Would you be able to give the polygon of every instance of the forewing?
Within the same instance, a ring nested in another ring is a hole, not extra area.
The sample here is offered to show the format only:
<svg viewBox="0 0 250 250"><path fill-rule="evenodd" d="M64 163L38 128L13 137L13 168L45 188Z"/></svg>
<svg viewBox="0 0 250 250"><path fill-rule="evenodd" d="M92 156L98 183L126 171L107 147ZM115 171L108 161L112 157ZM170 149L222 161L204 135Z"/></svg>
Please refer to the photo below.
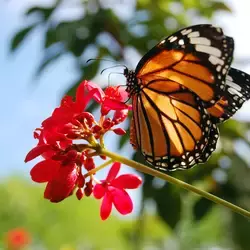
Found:
<svg viewBox="0 0 250 250"><path fill-rule="evenodd" d="M225 79L232 61L234 45L233 39L224 35L222 30L211 25L196 25L181 30L160 42L143 57L138 64L135 72L138 79L140 79L140 84L147 85L156 80L169 80L175 83L179 84L183 87L188 89L198 95L206 107L211 106L222 97L226 86Z"/></svg>

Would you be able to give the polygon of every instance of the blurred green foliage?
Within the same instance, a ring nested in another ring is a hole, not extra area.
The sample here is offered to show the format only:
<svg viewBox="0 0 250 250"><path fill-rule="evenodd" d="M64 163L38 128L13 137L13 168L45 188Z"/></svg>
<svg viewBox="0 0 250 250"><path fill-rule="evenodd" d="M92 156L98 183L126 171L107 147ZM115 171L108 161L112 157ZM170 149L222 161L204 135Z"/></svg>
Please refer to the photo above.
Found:
<svg viewBox="0 0 250 250"><path fill-rule="evenodd" d="M112 215L107 221L103 222L99 215L100 201L90 198L83 198L80 202L73 196L60 203L55 204L43 199L43 187L37 184L35 185L26 180L16 176L1 181L0 186L0 199L1 203L0 210L0 249L4 244L4 236L10 230L16 228L23 228L31 235L32 243L29 249L34 250L38 249L61 250L68 246L71 250L90 249L96 250L109 249L119 250L132 249L139 249L137 244L141 244L143 248L156 246L156 249L172 249L171 244L179 245L184 247L179 249L195 249L195 247L218 244L227 245L229 240L226 237L223 227L226 223L226 219L220 220L221 212L218 208L214 209L204 220L205 223L193 223L191 209L195 200L193 196L186 195L184 205L186 210L179 218L178 234L174 233L171 228L172 225L168 226L161 220L161 217L154 215L152 211L145 211L140 215L138 220L133 216L122 220ZM165 204L167 209L173 210L175 207L171 204ZM138 235L145 238L143 241L139 242ZM168 198L168 191L165 191L168 202L173 198ZM191 232L186 230L192 226ZM230 213L226 213L227 217Z"/></svg>
<svg viewBox="0 0 250 250"><path fill-rule="evenodd" d="M24 202L28 197L37 197L37 191L30 187L23 193L23 188L11 186L11 201L6 187L9 183L3 186L6 190L1 192L2 200L9 200L5 206L1 206L0 215L3 219L0 227L6 230L18 222L27 225L32 232L52 249L58 249L59 244L65 241L75 244L79 242L95 244L96 249L103 249L107 246L116 249L131 249L131 239L139 246L144 246L148 241L158 249L212 249L212 246L224 246L228 249L245 250L249 249L250 241L248 234L250 227L250 222L246 219L215 205L208 201L178 189L166 183L162 183L151 176L146 176L142 192L142 208L137 222L119 221L115 218L101 224L95 215L99 212L92 202L77 203L71 199L55 206L33 198L28 201ZM64 55L69 53L74 57L79 74L79 80L72 83L66 92L73 94L77 86L82 79L93 79L100 70L101 62L97 61L86 64L89 55L100 58L109 58L129 65L133 63L133 58L126 58L127 49L132 48L142 55L160 40L180 28L195 23L209 22L215 13L222 11L231 12L230 8L222 1L206 0L137 0L88 0L84 1L58 0L48 7L35 6L27 10L25 14L28 24L15 34L9 47L13 53L21 46L34 30L42 27L44 56L36 72L36 76L40 76L52 63L58 60ZM250 124L231 120L220 126L221 136L216 151L207 163L186 171L173 173L173 175L187 182L198 185L210 192L245 208L250 210L250 194L249 155L250 150L248 137ZM60 11L75 7L82 14L76 18L65 20L58 18ZM156 213L160 221L153 219L152 224L146 215L149 200L154 205ZM123 136L118 143L121 150L128 142L128 136ZM137 152L133 158L145 164L141 155ZM155 228L163 224L167 226L160 230ZM12 203L21 200L23 205ZM20 192L22 200L16 195ZM20 209L21 205L27 209Z"/></svg>

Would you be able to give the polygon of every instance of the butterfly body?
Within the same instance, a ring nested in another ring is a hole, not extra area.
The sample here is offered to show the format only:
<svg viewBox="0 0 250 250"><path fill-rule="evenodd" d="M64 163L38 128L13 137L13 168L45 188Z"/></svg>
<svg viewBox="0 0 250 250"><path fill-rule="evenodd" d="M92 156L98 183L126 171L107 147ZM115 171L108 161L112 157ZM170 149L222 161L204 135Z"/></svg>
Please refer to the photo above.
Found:
<svg viewBox="0 0 250 250"><path fill-rule="evenodd" d="M215 149L219 136L216 124L229 118L242 105L244 101L250 98L248 89L235 83L233 79L238 78L238 73L233 69L229 70L233 76L228 73L232 59L234 46L233 39L224 35L220 28L216 28L211 25L196 25L181 30L160 42L141 59L134 71L125 69L124 74L127 79L127 91L132 99L133 117L131 124L130 140L133 146L142 152L146 160L156 168L162 171L190 168L196 164L205 162ZM242 77L241 81L248 79Z"/></svg>

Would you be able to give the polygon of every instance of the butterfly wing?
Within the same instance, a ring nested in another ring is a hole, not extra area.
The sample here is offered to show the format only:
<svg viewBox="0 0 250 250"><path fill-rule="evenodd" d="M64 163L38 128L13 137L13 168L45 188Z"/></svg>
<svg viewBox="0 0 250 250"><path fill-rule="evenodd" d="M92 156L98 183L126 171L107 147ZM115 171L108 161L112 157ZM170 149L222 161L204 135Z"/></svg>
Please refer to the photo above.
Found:
<svg viewBox="0 0 250 250"><path fill-rule="evenodd" d="M144 86L148 85L155 80L168 80L190 90L200 97L206 107L211 106L222 97L226 84L225 79L232 60L234 45L233 39L224 35L221 29L214 27L211 25L196 25L180 30L162 41L149 51L139 62L135 71L136 76Z"/></svg>
<svg viewBox="0 0 250 250"><path fill-rule="evenodd" d="M156 90L164 83L168 86L167 82L156 81L152 84L152 88L143 88L139 94L133 95L133 119L131 125L131 129L130 140L133 146L141 151L147 161L158 169L163 171L181 169L187 169L200 162L205 162L215 148L214 144L210 149L210 142L208 138L213 138L215 144L216 144L218 137L216 125L212 124L210 117L199 98L189 91L181 89L180 85L176 85L176 89L172 88L168 93L160 93ZM168 84L171 86L171 82Z"/></svg>
<svg viewBox="0 0 250 250"><path fill-rule="evenodd" d="M233 115L234 115L237 110L242 107L242 106L245 101L250 99L250 75L247 74L241 71L234 68L230 68L228 75L226 77L226 88L223 96L220 100L216 102L216 104L211 107L207 109L211 116L213 116L212 120L216 123L220 123L228 119Z"/></svg>

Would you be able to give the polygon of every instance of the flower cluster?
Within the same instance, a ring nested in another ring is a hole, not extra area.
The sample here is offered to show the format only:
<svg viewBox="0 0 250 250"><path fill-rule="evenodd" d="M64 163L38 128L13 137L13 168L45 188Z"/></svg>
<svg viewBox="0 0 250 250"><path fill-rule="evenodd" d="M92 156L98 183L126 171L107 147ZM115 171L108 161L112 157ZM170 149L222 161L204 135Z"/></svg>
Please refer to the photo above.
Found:
<svg viewBox="0 0 250 250"><path fill-rule="evenodd" d="M135 175L129 174L119 176L115 178L120 168L120 163L114 163L106 179L101 181L97 180L94 176L96 167L94 160L94 156L99 156L105 159L105 156L98 154L98 148L104 147L104 136L109 130L118 135L123 135L127 132L117 126L127 118L130 105L124 104L128 97L127 93L120 86L114 87L108 87L104 91L94 83L87 81L83 81L78 87L75 100L69 96L65 96L62 100L60 106L54 110L51 116L42 122L41 128L36 129L34 133L34 138L38 140L37 146L30 151L25 158L25 162L30 161L39 156L43 156L43 160L36 164L30 172L32 180L39 183L47 182L44 194L44 197L52 202L60 202L75 192L76 195L79 200L84 196L89 196L94 192L94 197L98 199L103 198L101 209L101 218L106 219L109 215L113 204L121 214L127 214L131 212L133 207L132 201L125 189L137 188L141 183L141 178ZM91 113L85 111L87 106L92 99L101 105L101 115L98 122ZM75 142L80 140L86 142L82 144Z"/></svg>

